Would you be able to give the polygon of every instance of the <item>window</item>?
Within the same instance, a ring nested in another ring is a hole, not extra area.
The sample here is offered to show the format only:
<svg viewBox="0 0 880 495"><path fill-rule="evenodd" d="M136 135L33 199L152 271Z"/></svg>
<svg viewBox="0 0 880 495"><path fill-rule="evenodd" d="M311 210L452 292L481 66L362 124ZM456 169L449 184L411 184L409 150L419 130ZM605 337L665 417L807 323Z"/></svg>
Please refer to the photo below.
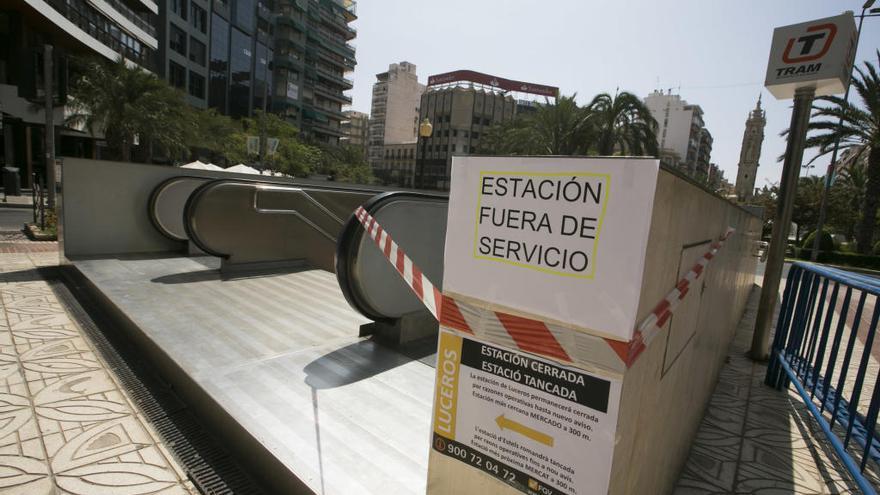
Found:
<svg viewBox="0 0 880 495"><path fill-rule="evenodd" d="M235 0L235 25L244 29L248 32L253 32L255 22L255 9L254 0Z"/></svg>
<svg viewBox="0 0 880 495"><path fill-rule="evenodd" d="M169 83L173 86L177 88L184 89L186 86L186 72L185 68L178 64L172 61L169 61Z"/></svg>
<svg viewBox="0 0 880 495"><path fill-rule="evenodd" d="M229 25L224 19L215 13L212 18L211 46L210 51L209 94L209 105L222 113L226 113L227 91L229 56Z"/></svg>
<svg viewBox="0 0 880 495"><path fill-rule="evenodd" d="M207 33L207 12L202 8L194 3L191 3L191 12L190 21L191 25L198 29L201 33Z"/></svg>
<svg viewBox="0 0 880 495"><path fill-rule="evenodd" d="M453 153L457 151L457 146L456 144L452 144L451 150Z"/></svg>
<svg viewBox="0 0 880 495"><path fill-rule="evenodd" d="M455 129L452 130L452 135L453 137L457 137L457 130Z"/></svg>
<svg viewBox="0 0 880 495"><path fill-rule="evenodd" d="M186 56L187 52L187 37L184 31L171 23L170 26L169 41L169 45L171 49L180 54Z"/></svg>
<svg viewBox="0 0 880 495"><path fill-rule="evenodd" d="M201 99L205 98L204 94L205 92L205 78L197 73L190 71L189 76L189 94L194 97Z"/></svg>
<svg viewBox="0 0 880 495"><path fill-rule="evenodd" d="M250 116L252 67L253 55L251 45L252 39L237 29L231 29L230 67L230 87L229 115L235 117Z"/></svg>
<svg viewBox="0 0 880 495"><path fill-rule="evenodd" d="M183 19L186 20L187 18L187 0L171 0L171 10L177 14Z"/></svg>
<svg viewBox="0 0 880 495"><path fill-rule="evenodd" d="M475 131L473 132L472 133L472 138L475 139L479 139L479 133Z"/></svg>
<svg viewBox="0 0 880 495"><path fill-rule="evenodd" d="M203 43L199 41L194 38L190 37L189 56L190 60L197 63L202 66L205 66L206 62L206 47Z"/></svg>

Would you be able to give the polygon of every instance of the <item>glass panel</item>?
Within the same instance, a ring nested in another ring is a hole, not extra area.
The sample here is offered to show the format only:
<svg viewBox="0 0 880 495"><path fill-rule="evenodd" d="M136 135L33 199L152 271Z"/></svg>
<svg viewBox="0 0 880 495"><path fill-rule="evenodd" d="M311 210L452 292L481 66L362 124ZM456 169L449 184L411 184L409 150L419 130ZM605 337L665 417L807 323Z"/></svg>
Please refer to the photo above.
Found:
<svg viewBox="0 0 880 495"><path fill-rule="evenodd" d="M250 115L250 95L253 61L253 54L251 50L251 38L234 27L231 31L230 72L230 91L229 114L237 117Z"/></svg>
<svg viewBox="0 0 880 495"><path fill-rule="evenodd" d="M229 61L229 23L217 14L212 14L211 51L210 70L209 105L224 114L227 110L227 92Z"/></svg>

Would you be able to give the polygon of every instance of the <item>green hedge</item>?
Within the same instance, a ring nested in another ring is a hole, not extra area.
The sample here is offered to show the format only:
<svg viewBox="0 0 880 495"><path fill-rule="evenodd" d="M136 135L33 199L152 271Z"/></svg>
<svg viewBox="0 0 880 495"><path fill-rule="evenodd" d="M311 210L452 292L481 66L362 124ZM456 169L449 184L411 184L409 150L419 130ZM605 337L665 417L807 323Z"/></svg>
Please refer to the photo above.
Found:
<svg viewBox="0 0 880 495"><path fill-rule="evenodd" d="M865 255L835 251L829 252L823 251L819 253L817 261L820 263L869 269L880 270L880 256L869 255ZM810 261L812 249L795 248L795 258Z"/></svg>
<svg viewBox="0 0 880 495"><path fill-rule="evenodd" d="M830 233L823 229L819 247L820 251L834 251L835 249L834 241ZM815 241L816 231L812 231L804 240L801 247L805 249L812 249Z"/></svg>

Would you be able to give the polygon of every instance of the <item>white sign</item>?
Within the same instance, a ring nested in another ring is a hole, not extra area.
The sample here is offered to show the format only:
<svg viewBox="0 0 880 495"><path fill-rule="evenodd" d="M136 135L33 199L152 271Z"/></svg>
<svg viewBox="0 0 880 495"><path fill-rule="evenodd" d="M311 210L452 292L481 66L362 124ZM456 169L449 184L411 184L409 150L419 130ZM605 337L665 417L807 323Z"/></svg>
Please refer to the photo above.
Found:
<svg viewBox="0 0 880 495"><path fill-rule="evenodd" d="M267 153L269 156L274 155L277 151L279 140L278 138L267 138Z"/></svg>
<svg viewBox="0 0 880 495"><path fill-rule="evenodd" d="M614 447L621 386L620 380L599 377L526 354L463 337L441 328L439 343L433 426L432 448L441 454L454 458L486 473L525 493L549 495L607 494Z"/></svg>
<svg viewBox="0 0 880 495"><path fill-rule="evenodd" d="M443 291L453 297L485 303L505 312L565 323L604 336L626 341L631 339L635 326L659 164L657 159L619 158L595 158L459 157L453 158L446 244Z"/></svg>
<svg viewBox="0 0 880 495"><path fill-rule="evenodd" d="M259 154L260 140L259 136L247 136L246 140L247 152L250 154Z"/></svg>
<svg viewBox="0 0 880 495"><path fill-rule="evenodd" d="M816 87L816 96L843 93L849 78L856 50L856 29L853 14L849 12L841 15L783 27L775 28L773 37L765 82L767 89L778 99L792 98L796 89L802 87Z"/></svg>

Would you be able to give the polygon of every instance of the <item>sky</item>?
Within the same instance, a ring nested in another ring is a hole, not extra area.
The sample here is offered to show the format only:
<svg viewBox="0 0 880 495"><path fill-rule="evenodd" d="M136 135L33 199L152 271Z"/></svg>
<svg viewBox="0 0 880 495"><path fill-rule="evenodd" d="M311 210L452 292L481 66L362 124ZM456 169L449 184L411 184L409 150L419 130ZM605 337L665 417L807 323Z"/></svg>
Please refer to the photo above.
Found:
<svg viewBox="0 0 880 495"><path fill-rule="evenodd" d="M582 105L599 93L627 90L643 98L654 89L670 90L703 109L705 124L714 137L712 160L720 166L729 180L734 183L746 118L761 93L767 121L756 187L778 182L783 165L776 160L785 150L785 140L778 134L790 124L791 100L777 100L763 88L773 28L839 14L848 9L860 13L863 0L741 0L737 2L710 0L551 0L537 1L515 0L363 0L357 4L356 59L352 109L369 114L372 87L376 74L386 71L390 63L406 61L416 64L421 83L430 75L467 68L505 78L558 86L564 95L575 94ZM859 65L866 59L877 65L876 49L880 48L880 17L865 19L856 60ZM820 158L810 173L823 174L829 158ZM807 151L805 161L814 154Z"/></svg>

